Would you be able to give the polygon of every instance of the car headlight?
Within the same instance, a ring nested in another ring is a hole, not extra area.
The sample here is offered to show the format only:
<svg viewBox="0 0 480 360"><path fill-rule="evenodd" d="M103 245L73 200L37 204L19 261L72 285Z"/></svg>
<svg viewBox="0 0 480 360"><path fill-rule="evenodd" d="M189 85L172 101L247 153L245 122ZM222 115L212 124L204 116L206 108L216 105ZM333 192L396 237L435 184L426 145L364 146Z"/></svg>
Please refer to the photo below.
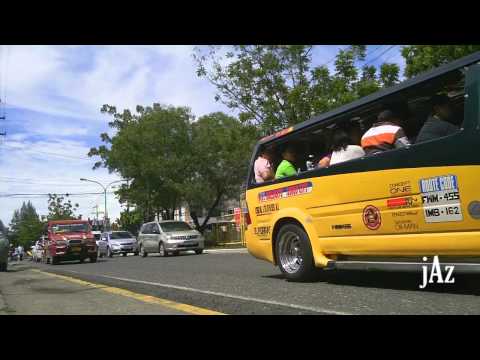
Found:
<svg viewBox="0 0 480 360"><path fill-rule="evenodd" d="M56 241L56 246L59 247L65 247L67 246L67 242L64 240L60 240Z"/></svg>

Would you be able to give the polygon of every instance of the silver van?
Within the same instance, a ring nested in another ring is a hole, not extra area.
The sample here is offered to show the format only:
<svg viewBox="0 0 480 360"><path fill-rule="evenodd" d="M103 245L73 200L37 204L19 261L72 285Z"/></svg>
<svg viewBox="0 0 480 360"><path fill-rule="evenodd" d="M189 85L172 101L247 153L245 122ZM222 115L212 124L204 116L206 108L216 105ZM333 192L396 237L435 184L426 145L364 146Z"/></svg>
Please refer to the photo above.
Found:
<svg viewBox="0 0 480 360"><path fill-rule="evenodd" d="M157 253L165 257L171 254L177 255L182 251L194 250L196 254L202 254L204 247L204 239L200 232L194 229L187 223L183 221L170 221L151 222L143 225L138 236L138 244L141 257L145 257L150 253Z"/></svg>

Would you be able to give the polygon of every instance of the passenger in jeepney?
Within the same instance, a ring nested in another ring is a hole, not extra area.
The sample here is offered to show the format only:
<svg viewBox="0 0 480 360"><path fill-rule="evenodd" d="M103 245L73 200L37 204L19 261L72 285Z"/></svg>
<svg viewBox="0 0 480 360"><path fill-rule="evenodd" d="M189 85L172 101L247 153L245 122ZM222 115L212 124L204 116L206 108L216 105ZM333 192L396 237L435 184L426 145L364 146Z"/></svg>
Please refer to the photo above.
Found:
<svg viewBox="0 0 480 360"><path fill-rule="evenodd" d="M256 183L262 183L266 181L273 180L275 176L272 165L273 157L273 151L269 148L264 148L260 153L259 157L255 161L254 165L254 169L255 179Z"/></svg>
<svg viewBox="0 0 480 360"><path fill-rule="evenodd" d="M275 175L275 179L279 179L285 177L292 176L297 174L297 170L295 168L294 164L296 160L297 156L296 150L293 145L287 145L283 150L281 154L283 159L277 168Z"/></svg>

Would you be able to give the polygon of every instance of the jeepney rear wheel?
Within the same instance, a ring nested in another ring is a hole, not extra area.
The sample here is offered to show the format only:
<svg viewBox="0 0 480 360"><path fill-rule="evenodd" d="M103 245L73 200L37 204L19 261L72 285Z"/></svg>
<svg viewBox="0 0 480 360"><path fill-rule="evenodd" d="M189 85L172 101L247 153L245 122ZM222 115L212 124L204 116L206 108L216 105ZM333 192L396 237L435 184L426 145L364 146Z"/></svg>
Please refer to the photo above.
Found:
<svg viewBox="0 0 480 360"><path fill-rule="evenodd" d="M94 256L90 257L90 262L93 263L97 262L97 256Z"/></svg>
<svg viewBox="0 0 480 360"><path fill-rule="evenodd" d="M79 259L80 263L84 263L85 259L86 258L81 258Z"/></svg>
<svg viewBox="0 0 480 360"><path fill-rule="evenodd" d="M125 256L123 257L127 256L127 254L125 251L123 254L122 252L122 256Z"/></svg>
<svg viewBox="0 0 480 360"><path fill-rule="evenodd" d="M53 256L50 261L51 265L57 265L59 263L59 259L57 257Z"/></svg>
<svg viewBox="0 0 480 360"><path fill-rule="evenodd" d="M0 272L6 272L8 267L8 266L7 262L3 262L5 263L0 263Z"/></svg>
<svg viewBox="0 0 480 360"><path fill-rule="evenodd" d="M289 223L281 227L276 238L275 247L276 261L287 280L292 281L305 281L312 280L318 271L315 266L310 241L308 236L303 228L293 223Z"/></svg>

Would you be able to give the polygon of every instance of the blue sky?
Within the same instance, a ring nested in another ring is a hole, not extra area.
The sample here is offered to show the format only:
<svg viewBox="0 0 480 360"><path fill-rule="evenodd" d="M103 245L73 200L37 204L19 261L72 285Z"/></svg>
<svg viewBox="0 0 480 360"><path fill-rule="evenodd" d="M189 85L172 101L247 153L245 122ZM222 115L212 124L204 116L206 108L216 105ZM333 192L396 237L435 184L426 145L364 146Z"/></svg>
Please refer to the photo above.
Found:
<svg viewBox="0 0 480 360"><path fill-rule="evenodd" d="M193 46L8 46L8 57L2 45L2 77L6 90L6 121L0 120L0 131L7 130L7 137L0 142L0 194L21 193L50 193L95 192L101 190L98 185L78 181L80 177L92 178L105 184L120 178L117 174L110 174L104 169L92 171L93 160L86 156L89 148L100 145L99 133L109 131L107 123L110 117L100 114L102 104L116 105L119 110L127 108L134 110L137 104L148 105L157 102L179 106L190 106L197 117L215 111L232 112L214 100L215 90L207 81L196 76L192 58ZM382 54L389 46L372 45L368 47L366 61L377 65L386 60L404 65L398 46ZM94 206L98 204L103 209L103 196L93 195L71 199L80 204L79 213L86 217L91 215ZM13 211L21 206L22 198L0 198L0 219L7 225L10 221ZM316 46L312 54L314 64L323 64L331 60L342 45ZM112 218L117 218L122 208L113 195L108 196L108 211ZM47 214L47 202L45 198L31 199L40 214ZM334 61L327 64L333 71Z"/></svg>

